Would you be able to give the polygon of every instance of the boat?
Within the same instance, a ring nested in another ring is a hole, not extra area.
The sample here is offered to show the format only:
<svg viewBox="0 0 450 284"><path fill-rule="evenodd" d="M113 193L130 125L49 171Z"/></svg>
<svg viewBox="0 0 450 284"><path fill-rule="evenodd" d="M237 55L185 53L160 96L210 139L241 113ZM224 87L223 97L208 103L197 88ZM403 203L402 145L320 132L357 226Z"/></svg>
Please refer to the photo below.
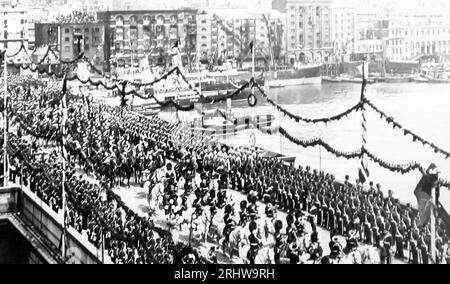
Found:
<svg viewBox="0 0 450 284"><path fill-rule="evenodd" d="M428 78L420 77L421 76L412 78L412 81L418 83L428 83L431 81Z"/></svg>
<svg viewBox="0 0 450 284"><path fill-rule="evenodd" d="M389 76L388 78L387 76L385 82L388 83L407 83L411 82L411 79L413 79L409 76Z"/></svg>
<svg viewBox="0 0 450 284"><path fill-rule="evenodd" d="M362 84L363 80L362 78L356 77L342 77L341 82L346 83ZM374 84L375 82L375 80L370 78L366 80L367 85L368 84Z"/></svg>
<svg viewBox="0 0 450 284"><path fill-rule="evenodd" d="M274 86L276 87L281 86L292 86L314 84L322 84L321 69L321 65L311 65L309 66L300 66L297 68L288 69L286 68L278 68L278 70L266 72L264 76L265 82L265 86L270 88Z"/></svg>
<svg viewBox="0 0 450 284"><path fill-rule="evenodd" d="M343 79L339 77L331 77L326 76L322 77L322 79L323 82L334 83L341 83Z"/></svg>
<svg viewBox="0 0 450 284"><path fill-rule="evenodd" d="M274 89L279 88L283 88L286 86L279 84L281 85L275 85L269 86L269 88L273 88Z"/></svg>

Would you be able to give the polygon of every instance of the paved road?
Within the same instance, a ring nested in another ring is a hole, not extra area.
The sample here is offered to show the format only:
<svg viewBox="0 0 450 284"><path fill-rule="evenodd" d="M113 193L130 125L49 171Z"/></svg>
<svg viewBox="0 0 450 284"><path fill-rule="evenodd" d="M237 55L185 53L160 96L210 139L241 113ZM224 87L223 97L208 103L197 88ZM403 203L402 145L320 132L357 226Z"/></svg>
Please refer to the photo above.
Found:
<svg viewBox="0 0 450 284"><path fill-rule="evenodd" d="M147 199L147 192L141 186L131 186L130 188L126 187L119 187L112 190L121 197L124 202L134 211L139 215L143 217L149 217L150 208ZM157 210L152 217L156 225L169 230L173 233L174 240L188 244L189 240L189 225L184 225L180 232L179 226L175 227L168 225L167 219L163 212ZM198 236L192 240L191 245L195 248L199 250L202 254L206 256L209 249L213 246L220 248L218 257L220 263L241 263L240 259L236 257L230 258L221 253L221 246L213 240L208 239L207 244ZM322 228L318 228L319 239L324 250L324 255L326 255L330 252L328 244L330 241L330 233ZM235 213L239 212L239 204L241 200L246 200L246 196L242 193L230 190L228 192L235 204ZM286 213L278 211L277 218L278 219L283 221L283 228L286 228ZM258 201L259 216L264 216L265 205ZM191 213L193 211L188 211L183 215L183 219L189 222ZM341 244L345 245L345 238L339 237ZM394 263L400 264L405 262L398 260L394 260ZM218 212L219 219L223 216L223 212ZM310 224L307 227L308 232L312 232Z"/></svg>

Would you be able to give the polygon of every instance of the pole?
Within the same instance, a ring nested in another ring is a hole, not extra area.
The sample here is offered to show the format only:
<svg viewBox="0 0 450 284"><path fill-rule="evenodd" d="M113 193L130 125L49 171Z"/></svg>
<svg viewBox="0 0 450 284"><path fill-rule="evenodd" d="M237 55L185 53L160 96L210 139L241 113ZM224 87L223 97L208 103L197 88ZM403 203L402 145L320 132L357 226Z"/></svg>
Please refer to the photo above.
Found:
<svg viewBox="0 0 450 284"><path fill-rule="evenodd" d="M435 264L437 263L436 254L436 221L435 210L434 206L430 206L430 211L431 209L430 216L430 224L431 238L430 243L431 249L430 247L431 259L432 263ZM431 192L431 198L432 202L434 202L436 207L438 204L436 198L436 187L434 187L434 188Z"/></svg>
<svg viewBox="0 0 450 284"><path fill-rule="evenodd" d="M66 140L67 130L65 126L67 118L67 98L65 86L63 92L63 98L61 102L62 120L61 119L62 139L62 143L61 147L62 153L62 200L63 222L62 248L62 256L65 260L66 256L66 224L65 220L66 216L66 197L65 190L66 174L66 170L67 164L66 166L67 153L65 148ZM64 77L64 85L67 83Z"/></svg>
<svg viewBox="0 0 450 284"><path fill-rule="evenodd" d="M198 46L197 48L197 58L198 72L199 88L199 92L201 96L202 93L202 89L201 76L200 59L200 50Z"/></svg>
<svg viewBox="0 0 450 284"><path fill-rule="evenodd" d="M3 147L4 155L4 159L3 164L4 162L4 182L3 184L6 188L8 185L8 180L9 176L7 162L8 164L7 151L7 146L8 140L7 142L8 137L7 132L8 125L7 118L7 69L7 59L6 52L5 50L4 57L4 109L4 113L3 117L4 121L4 142Z"/></svg>

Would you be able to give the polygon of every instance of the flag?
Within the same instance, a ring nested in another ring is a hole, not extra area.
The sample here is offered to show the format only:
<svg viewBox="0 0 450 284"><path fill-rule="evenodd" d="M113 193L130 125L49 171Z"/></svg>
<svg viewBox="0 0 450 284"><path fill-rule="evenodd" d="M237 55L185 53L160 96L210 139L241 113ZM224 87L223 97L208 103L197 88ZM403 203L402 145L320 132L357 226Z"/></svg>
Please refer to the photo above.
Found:
<svg viewBox="0 0 450 284"><path fill-rule="evenodd" d="M367 80L369 76L369 64L366 62L363 63L363 64L357 67L358 69L358 70L363 77L364 80Z"/></svg>
<svg viewBox="0 0 450 284"><path fill-rule="evenodd" d="M431 164L419 182L415 189L414 194L417 198L419 214L419 227L426 225L430 221L431 213L435 206L432 199L432 191L438 179L438 175L437 168L435 164Z"/></svg>
<svg viewBox="0 0 450 284"><path fill-rule="evenodd" d="M361 161L361 167L359 169L359 182L360 180L361 184L365 184L368 179L370 175L367 164L366 165L362 159Z"/></svg>
<svg viewBox="0 0 450 284"><path fill-rule="evenodd" d="M0 51L0 66L2 66L4 61L5 63L6 61L6 48L4 51Z"/></svg>
<svg viewBox="0 0 450 284"><path fill-rule="evenodd" d="M359 169L359 179L361 183L362 184L366 183L366 182L368 179L370 175L368 169L364 167L364 168L362 167L360 168Z"/></svg>
<svg viewBox="0 0 450 284"><path fill-rule="evenodd" d="M253 54L254 45L254 41L252 40L249 45L249 54Z"/></svg>

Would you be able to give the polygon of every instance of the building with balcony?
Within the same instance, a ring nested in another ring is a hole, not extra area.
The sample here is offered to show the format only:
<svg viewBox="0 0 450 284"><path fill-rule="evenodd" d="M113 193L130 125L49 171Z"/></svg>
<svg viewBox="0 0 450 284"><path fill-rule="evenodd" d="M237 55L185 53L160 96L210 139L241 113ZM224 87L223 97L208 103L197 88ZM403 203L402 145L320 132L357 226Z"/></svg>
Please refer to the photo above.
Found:
<svg viewBox="0 0 450 284"><path fill-rule="evenodd" d="M178 41L179 50L183 53L184 64L189 64L196 54L197 28L196 15L198 10L188 9L181 9L179 10L149 10L127 11L109 11L97 13L97 18L105 28L105 39L104 52L108 70L116 68L127 68L133 66L138 66L142 59L148 58L151 64L168 66L171 61L171 52Z"/></svg>

